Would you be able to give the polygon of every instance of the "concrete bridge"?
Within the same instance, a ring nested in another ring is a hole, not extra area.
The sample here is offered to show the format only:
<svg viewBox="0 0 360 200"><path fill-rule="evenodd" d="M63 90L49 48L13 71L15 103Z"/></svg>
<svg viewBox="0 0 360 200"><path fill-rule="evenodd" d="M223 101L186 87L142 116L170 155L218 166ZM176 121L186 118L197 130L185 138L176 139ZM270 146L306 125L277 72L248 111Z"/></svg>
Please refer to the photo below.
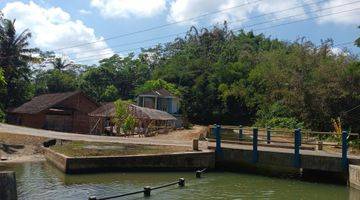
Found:
<svg viewBox="0 0 360 200"><path fill-rule="evenodd" d="M348 148L347 139L348 135L345 131L342 135L342 153L331 153L320 150L308 150L311 148L302 148L301 135L301 130L295 130L294 135L293 143L287 146L289 148L284 148L284 145L281 143L277 145L259 145L258 131L255 127L251 136L252 141L245 145L240 142L225 142L221 140L221 132L222 130L220 126L216 126L212 129L216 139L209 143L209 149L215 149L216 155L216 163L228 166L237 166L266 167L284 168L304 170L309 170L343 174L348 175L348 168L349 164L356 165L360 165L360 156L352 156L348 155ZM269 133L268 133L266 138L270 138ZM238 133L242 135L242 130ZM271 142L269 141L264 143L267 144ZM276 143L276 141L271 141L272 143Z"/></svg>

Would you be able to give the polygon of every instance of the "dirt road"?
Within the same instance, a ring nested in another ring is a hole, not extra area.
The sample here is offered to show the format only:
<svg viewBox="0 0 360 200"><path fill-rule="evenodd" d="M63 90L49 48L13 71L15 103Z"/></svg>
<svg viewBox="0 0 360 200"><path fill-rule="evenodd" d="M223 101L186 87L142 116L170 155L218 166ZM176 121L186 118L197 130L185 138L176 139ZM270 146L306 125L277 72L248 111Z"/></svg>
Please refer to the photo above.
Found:
<svg viewBox="0 0 360 200"><path fill-rule="evenodd" d="M192 138L197 138L204 129L204 127L200 126L195 126L190 130L182 130L171 132L167 134L163 135L158 135L154 137L147 137L143 138L133 137L121 137L107 136L91 135L70 133L51 131L39 129L36 129L0 123L0 133L5 133L17 135L24 135L42 137L58 139L78 141L99 142L129 143L136 144L145 144L162 145L185 146L192 146Z"/></svg>

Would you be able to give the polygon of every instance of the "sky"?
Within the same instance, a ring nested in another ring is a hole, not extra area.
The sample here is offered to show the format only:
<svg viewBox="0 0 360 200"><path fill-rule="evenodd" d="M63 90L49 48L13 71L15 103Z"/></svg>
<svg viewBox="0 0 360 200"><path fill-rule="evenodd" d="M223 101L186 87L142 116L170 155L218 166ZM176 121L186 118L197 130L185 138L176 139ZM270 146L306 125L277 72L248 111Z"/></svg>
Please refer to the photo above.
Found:
<svg viewBox="0 0 360 200"><path fill-rule="evenodd" d="M347 49L359 56L360 49L350 43L360 36L360 7L360 0L209 0L30 0L10 0L6 1L0 0L0 8L5 17L11 19L16 19L15 26L18 32L29 29L32 34L31 46L46 50L53 51L60 56L68 57L75 62L83 64L95 64L101 59L109 57L115 53L124 56L131 52L139 53L141 48L148 48L160 43L168 42L182 36L192 25L201 28L209 28L227 21L231 30L236 31L243 29L257 33L262 33L266 36L286 41L294 41L303 37L317 44L329 38L333 39L335 46L332 52L337 53Z"/></svg>

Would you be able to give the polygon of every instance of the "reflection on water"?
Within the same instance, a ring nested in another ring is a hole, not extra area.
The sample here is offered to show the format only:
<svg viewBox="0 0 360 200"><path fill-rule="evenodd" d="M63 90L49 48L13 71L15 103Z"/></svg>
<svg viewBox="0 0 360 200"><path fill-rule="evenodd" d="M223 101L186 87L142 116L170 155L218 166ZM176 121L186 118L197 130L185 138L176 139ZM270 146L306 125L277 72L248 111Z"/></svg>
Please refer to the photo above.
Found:
<svg viewBox="0 0 360 200"><path fill-rule="evenodd" d="M187 172L141 173L104 173L85 175L66 175L56 169L50 165L45 163L28 163L24 164L19 164L3 167L0 166L0 170L12 170L16 172L18 187L19 199L71 199L69 200L87 199L91 194L100 197L120 194L140 189L147 185L154 186L174 181L183 176L186 180L186 187L182 189L176 187L176 186L152 192L152 199L214 199L322 199L326 200L335 199L359 199L360 193L356 190L351 190L344 186L328 184L314 183L304 182L291 179L281 179L245 174L212 172L205 174L204 178L200 179L194 179L195 174ZM143 199L142 195L139 194L126 199Z"/></svg>

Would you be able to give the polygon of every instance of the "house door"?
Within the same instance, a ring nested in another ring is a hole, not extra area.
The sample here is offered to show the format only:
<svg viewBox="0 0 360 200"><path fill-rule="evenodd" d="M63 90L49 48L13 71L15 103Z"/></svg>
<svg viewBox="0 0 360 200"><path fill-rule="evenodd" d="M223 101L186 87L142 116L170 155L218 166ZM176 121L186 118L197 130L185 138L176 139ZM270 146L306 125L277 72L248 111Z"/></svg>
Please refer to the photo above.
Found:
<svg viewBox="0 0 360 200"><path fill-rule="evenodd" d="M45 125L46 129L51 130L59 131L70 132L73 130L72 120L72 116L70 115L46 115L46 123Z"/></svg>

